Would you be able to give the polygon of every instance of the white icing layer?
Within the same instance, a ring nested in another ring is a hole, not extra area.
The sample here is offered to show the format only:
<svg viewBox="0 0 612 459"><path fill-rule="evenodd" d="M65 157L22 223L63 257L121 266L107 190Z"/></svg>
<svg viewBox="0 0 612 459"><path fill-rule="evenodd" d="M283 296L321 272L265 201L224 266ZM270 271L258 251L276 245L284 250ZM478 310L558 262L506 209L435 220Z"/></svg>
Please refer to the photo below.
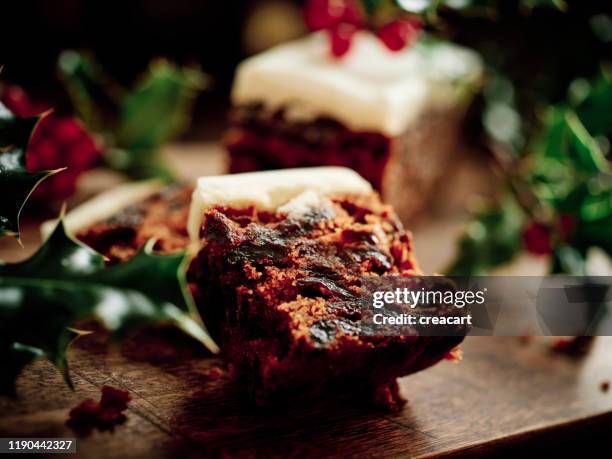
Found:
<svg viewBox="0 0 612 459"><path fill-rule="evenodd" d="M238 67L232 93L232 100L235 105L262 101L268 109L273 110L282 107L290 107L289 115L308 120L321 115L334 118L353 130L376 131L392 136L400 134L426 110L447 108L461 102L481 77L482 64L478 55L468 49L446 43L419 43L399 52L391 52L370 32L358 32L349 53L339 61L330 57L327 37L322 31L298 40L281 45L246 60Z"/></svg>
<svg viewBox="0 0 612 459"><path fill-rule="evenodd" d="M371 185L357 173L349 169L340 167L317 167L315 168L305 168L203 177L199 178L192 197L188 225L188 230L192 241L199 241L199 235L204 213L210 208L216 205L226 205L239 208L247 207L252 205L262 210L274 211L281 210L289 212L307 208L315 203L318 196L314 192L324 195L335 194L364 194L372 191Z"/></svg>
<svg viewBox="0 0 612 459"><path fill-rule="evenodd" d="M144 199L158 191L164 186L164 182L159 180L151 180L147 181L124 184L102 193L96 196L73 209L64 216L64 224L69 231L74 232L91 225L106 219L112 216L128 206ZM42 237L44 240L51 234L57 223L57 218L43 223L40 228Z"/></svg>
<svg viewBox="0 0 612 459"><path fill-rule="evenodd" d="M291 216L297 216L306 214L314 210L319 210L329 208L331 211L331 203L329 199L317 191L311 190L303 192L284 204L277 208L277 212Z"/></svg>

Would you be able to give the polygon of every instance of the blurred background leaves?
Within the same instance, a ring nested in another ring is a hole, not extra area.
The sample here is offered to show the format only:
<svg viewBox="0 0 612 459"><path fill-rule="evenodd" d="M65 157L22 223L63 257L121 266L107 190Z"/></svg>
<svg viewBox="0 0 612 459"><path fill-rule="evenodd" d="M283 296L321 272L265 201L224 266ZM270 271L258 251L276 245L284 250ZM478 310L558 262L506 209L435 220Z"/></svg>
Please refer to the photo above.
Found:
<svg viewBox="0 0 612 459"><path fill-rule="evenodd" d="M133 179L159 177L169 180L173 178L171 171L166 168L159 156L161 146L174 138L189 125L193 103L199 91L205 89L207 78L196 67L180 67L161 59L152 61L146 73L140 77L130 90L123 87L104 71L102 67L92 56L74 51L63 51L58 58L58 70L77 111L90 130L101 135L104 141L104 157L108 166L112 169L123 172Z"/></svg>
<svg viewBox="0 0 612 459"><path fill-rule="evenodd" d="M484 203L460 241L461 253L450 269L456 273L484 272L509 261L523 251L551 255L551 270L579 272L589 249L595 247L611 253L610 152L612 90L607 66L612 53L612 2L583 0L361 0L369 12L403 10L425 14L428 32L475 49L482 54L488 68L483 90L475 105L472 131L490 147L493 169L499 174L501 186L497 197ZM107 164L134 177L171 176L154 155L158 145L181 132L188 106L205 80L191 73L193 64L211 76L212 87L195 101L194 122L183 138L218 140L226 124L224 115L235 66L247 55L304 33L299 0L195 1L139 0L114 4L73 0L50 2L35 0L28 2L12 2L6 6L6 36L19 36L25 23L31 36L17 47L6 41L0 44L0 61L6 63L5 76L52 103L59 111L77 109L92 131L102 133L107 145L105 157ZM81 54L65 54L60 61L61 75L69 90L52 78L60 52L65 49L87 49L98 63ZM174 112L153 137L148 131L160 110ZM149 61L163 54L178 64L155 64L147 77L141 76ZM105 91L96 92L95 79Z"/></svg>

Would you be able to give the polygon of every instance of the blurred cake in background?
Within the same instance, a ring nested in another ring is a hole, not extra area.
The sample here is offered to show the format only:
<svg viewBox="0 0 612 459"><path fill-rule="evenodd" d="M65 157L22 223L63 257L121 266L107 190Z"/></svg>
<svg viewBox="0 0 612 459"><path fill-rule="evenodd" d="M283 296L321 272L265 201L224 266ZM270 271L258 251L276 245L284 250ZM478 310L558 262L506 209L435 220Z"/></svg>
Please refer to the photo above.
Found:
<svg viewBox="0 0 612 459"><path fill-rule="evenodd" d="M436 183L443 175L462 146L462 131L464 115L479 85L483 66L477 54L465 48L425 37L409 48L393 53L374 35L365 31L358 31L350 49L340 60L330 56L328 38L324 32L315 32L301 39L278 46L246 60L238 67L233 87L230 126L224 138L229 152L231 172L325 165L345 166L356 170L383 194L384 199L396 208L401 218L406 221L426 205Z"/></svg>

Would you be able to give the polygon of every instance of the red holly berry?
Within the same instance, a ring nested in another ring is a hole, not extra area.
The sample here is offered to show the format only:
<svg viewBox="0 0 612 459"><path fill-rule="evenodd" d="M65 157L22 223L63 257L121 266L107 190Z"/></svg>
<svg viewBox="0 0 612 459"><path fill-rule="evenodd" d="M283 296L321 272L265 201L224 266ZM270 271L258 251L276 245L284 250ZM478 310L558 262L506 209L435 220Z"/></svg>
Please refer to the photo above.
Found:
<svg viewBox="0 0 612 459"><path fill-rule="evenodd" d="M304 9L304 17L307 27L314 31L333 27L342 20L347 8L347 4L345 0L307 0Z"/></svg>
<svg viewBox="0 0 612 459"><path fill-rule="evenodd" d="M72 116L63 116L52 113L41 119L31 138L26 159L26 167L30 170L47 170L67 167L67 169L41 182L30 198L42 204L63 200L75 193L78 178L86 170L94 166L101 156L101 146L98 140L90 135L84 125L76 118ZM14 86L5 86L0 96L0 100L16 115L22 117L36 116L49 108L31 100L21 88Z"/></svg>
<svg viewBox="0 0 612 459"><path fill-rule="evenodd" d="M364 20L364 13L357 1L353 0L346 0L345 5L345 9L344 13L342 17L342 21L353 25L358 28L363 26Z"/></svg>
<svg viewBox="0 0 612 459"><path fill-rule="evenodd" d="M329 30L331 47L331 52L334 57L339 58L345 55L350 49L353 38L357 30L354 25L346 23L341 23Z"/></svg>
<svg viewBox="0 0 612 459"><path fill-rule="evenodd" d="M551 232L549 227L538 222L531 221L523 231L523 243L528 251L536 255L549 255L552 251L551 236Z"/></svg>
<svg viewBox="0 0 612 459"><path fill-rule="evenodd" d="M390 22L381 27L378 31L378 36L390 51L398 51L409 45L415 41L419 32L419 28L415 27L416 22L414 20L404 19L399 19Z"/></svg>

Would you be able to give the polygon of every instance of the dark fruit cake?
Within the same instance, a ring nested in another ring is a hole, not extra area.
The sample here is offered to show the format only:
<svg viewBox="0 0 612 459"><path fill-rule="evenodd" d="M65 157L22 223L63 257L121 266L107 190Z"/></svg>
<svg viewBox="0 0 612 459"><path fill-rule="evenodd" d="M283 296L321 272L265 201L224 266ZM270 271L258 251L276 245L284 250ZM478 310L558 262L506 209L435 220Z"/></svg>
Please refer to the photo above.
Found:
<svg viewBox="0 0 612 459"><path fill-rule="evenodd" d="M265 172L200 178L188 205L192 187L183 185L160 191L78 231L77 236L115 261L121 261L132 254L151 237L156 238L161 252L187 247L190 239L199 246L199 253L192 259L187 275L198 306L207 326L221 346L235 379L244 384L258 404L297 398L355 396L370 400L388 409L397 409L403 405L395 379L431 366L442 359L461 342L462 337L408 336L371 336L360 333L362 279L381 276L411 276L421 274L413 255L411 239L391 207L383 203L367 181L349 169L328 167Z"/></svg>
<svg viewBox="0 0 612 459"><path fill-rule="evenodd" d="M232 93L233 108L230 113L230 126L224 137L230 155L230 172L330 165L352 168L369 181L405 222L426 206L437 182L465 147L462 136L464 114L477 88L481 73L481 62L475 53L455 45L424 39L406 49L392 53L372 34L362 31L355 35L350 51L340 60L329 56L327 40L324 33L318 32L299 40L279 46L246 60L238 68Z"/></svg>

